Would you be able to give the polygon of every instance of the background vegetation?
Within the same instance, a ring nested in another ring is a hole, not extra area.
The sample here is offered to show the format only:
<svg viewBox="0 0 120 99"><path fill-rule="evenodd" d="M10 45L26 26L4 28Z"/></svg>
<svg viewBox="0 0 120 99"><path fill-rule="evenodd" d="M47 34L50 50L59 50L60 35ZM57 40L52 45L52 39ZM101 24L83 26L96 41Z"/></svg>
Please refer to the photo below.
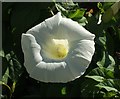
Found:
<svg viewBox="0 0 120 99"><path fill-rule="evenodd" d="M1 94L2 99L34 99L38 98L40 99L44 97L67 97L71 98L74 97L78 97L83 99L86 98L90 98L95 99L93 98L104 99L102 98L109 99L107 98L115 99L120 98L120 11L112 17L110 12L105 14L111 7L114 3L108 2L101 2L103 3L97 2L81 2L75 3L71 2L67 3L68 2L61 3L49 2L43 3L45 2L33 3L7 3L3 2L2 5L2 48L3 48L0 52L0 57L2 57L2 81L1 79L0 84L2 87L2 96ZM91 63L89 67L83 76L71 82L62 84L62 83L57 84L55 83L44 83L30 78L24 66L24 60L23 53L21 47L21 34L25 32L32 27L57 13L59 10L64 17L68 17L82 25L91 32L96 35L95 42L95 48L96 50ZM101 14L106 16L101 19Z"/></svg>

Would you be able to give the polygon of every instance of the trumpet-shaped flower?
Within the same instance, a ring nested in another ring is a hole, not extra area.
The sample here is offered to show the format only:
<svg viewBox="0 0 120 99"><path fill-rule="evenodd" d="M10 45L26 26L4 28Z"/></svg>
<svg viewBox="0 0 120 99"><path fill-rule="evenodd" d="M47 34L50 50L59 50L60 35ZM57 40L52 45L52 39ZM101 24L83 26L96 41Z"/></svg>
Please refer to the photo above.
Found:
<svg viewBox="0 0 120 99"><path fill-rule="evenodd" d="M85 71L89 65L92 59L95 50L94 45L94 41L95 35L91 33L83 27L76 22L68 18L66 18L62 17L60 12L57 13L57 14L52 17L47 19L41 23L28 30L27 33L23 33L22 36L21 42L24 55L24 64L27 70L31 77L37 80L45 82L55 82L60 83L58 82L65 83L74 80L84 74Z"/></svg>

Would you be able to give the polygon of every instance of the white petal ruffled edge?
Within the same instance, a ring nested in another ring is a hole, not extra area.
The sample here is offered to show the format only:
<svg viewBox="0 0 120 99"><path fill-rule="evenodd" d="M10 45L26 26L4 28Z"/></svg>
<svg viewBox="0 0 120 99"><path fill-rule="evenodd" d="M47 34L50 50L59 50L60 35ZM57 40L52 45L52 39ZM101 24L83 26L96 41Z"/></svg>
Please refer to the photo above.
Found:
<svg viewBox="0 0 120 99"><path fill-rule="evenodd" d="M42 61L42 58L40 54L40 50L41 50L36 41L35 40L34 36L30 34L22 34L22 40L21 40L23 52L24 52L24 57L25 61L24 64L27 70L30 75L30 77L34 78L34 79L46 82L67 82L71 80L72 74L70 74L68 67L65 62L55 62L47 63Z"/></svg>
<svg viewBox="0 0 120 99"><path fill-rule="evenodd" d="M93 40L95 37L95 35L91 33L82 26L77 22L72 20L73 19L64 18L62 17L60 12L57 13L57 14L52 17L51 17L47 19L41 23L28 30L27 33L29 33L33 35L34 35L34 36L36 39L38 43L44 42L48 40L49 38L58 39L68 39L69 41L80 40L86 39L89 40Z"/></svg>

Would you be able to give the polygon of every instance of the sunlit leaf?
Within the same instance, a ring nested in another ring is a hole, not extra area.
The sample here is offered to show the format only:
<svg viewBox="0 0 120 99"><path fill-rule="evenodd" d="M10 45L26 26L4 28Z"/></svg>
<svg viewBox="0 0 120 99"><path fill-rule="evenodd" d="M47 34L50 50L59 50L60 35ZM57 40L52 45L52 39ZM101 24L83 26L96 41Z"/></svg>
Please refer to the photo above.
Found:
<svg viewBox="0 0 120 99"><path fill-rule="evenodd" d="M63 12L67 12L67 10L59 4L57 3L55 3L55 5L58 11Z"/></svg>
<svg viewBox="0 0 120 99"><path fill-rule="evenodd" d="M15 80L12 85L12 88L11 89L13 93L15 90L16 84Z"/></svg>
<svg viewBox="0 0 120 99"><path fill-rule="evenodd" d="M2 57L2 75L4 75L6 71L8 66L9 66L7 59L4 57Z"/></svg>
<svg viewBox="0 0 120 99"><path fill-rule="evenodd" d="M104 12L103 6L101 2L99 2L98 4L97 2L97 7L100 9L101 13L105 13Z"/></svg>
<svg viewBox="0 0 120 99"><path fill-rule="evenodd" d="M103 46L105 50L106 48L106 34L104 30L102 34L101 32L102 36L98 37L99 41L99 42L101 45L102 46Z"/></svg>
<svg viewBox="0 0 120 99"><path fill-rule="evenodd" d="M2 60L2 77L4 75L7 69L8 63L6 57L5 59L5 54L3 50L0 50L0 57Z"/></svg>
<svg viewBox="0 0 120 99"><path fill-rule="evenodd" d="M3 76L2 77L2 83L3 81L6 85L8 82L8 78L10 77L9 74L9 69L8 66Z"/></svg>
<svg viewBox="0 0 120 99"><path fill-rule="evenodd" d="M112 56L109 55L108 58L109 66L108 64L107 69L112 70L110 71L114 71L115 63L115 61Z"/></svg>
<svg viewBox="0 0 120 99"><path fill-rule="evenodd" d="M100 68L98 67L94 69L89 73L87 74L90 76L99 76L103 77L107 79L108 78L114 78L114 71L112 71L108 69L103 67L104 68Z"/></svg>
<svg viewBox="0 0 120 99"><path fill-rule="evenodd" d="M66 94L66 87L63 87L61 90L61 94L64 95Z"/></svg>
<svg viewBox="0 0 120 99"><path fill-rule="evenodd" d="M103 51L103 56L101 60L97 62L97 65L100 67L105 67L111 70L112 71L114 71L115 62L112 56L110 56L107 52Z"/></svg>
<svg viewBox="0 0 120 99"><path fill-rule="evenodd" d="M97 62L97 64L99 67L103 67L105 63L105 50L103 53L103 56L101 60Z"/></svg>
<svg viewBox="0 0 120 99"><path fill-rule="evenodd" d="M5 54L3 50L0 50L0 57L5 57Z"/></svg>
<svg viewBox="0 0 120 99"><path fill-rule="evenodd" d="M76 11L71 12L73 11L71 11L68 16L69 18L76 19L80 18L78 19L82 18L85 12L85 9L76 9Z"/></svg>
<svg viewBox="0 0 120 99"><path fill-rule="evenodd" d="M106 97L109 98L118 98L120 97L115 94L117 93L113 91L109 91L109 92L104 93L103 97L106 98Z"/></svg>
<svg viewBox="0 0 120 99"><path fill-rule="evenodd" d="M103 88L107 90L108 91L116 91L118 90L112 87L102 85L98 84L99 85L95 85L101 89Z"/></svg>
<svg viewBox="0 0 120 99"><path fill-rule="evenodd" d="M79 20L76 21L80 24L80 25L85 26L88 22L86 18L84 17L83 17Z"/></svg>
<svg viewBox="0 0 120 99"><path fill-rule="evenodd" d="M100 87L98 88L102 89L103 88L107 90L108 91L113 91L118 92L117 88L120 88L116 86L116 79L107 79L105 80L103 81L105 82L102 82L94 86ZM118 80L119 81L120 83L120 80Z"/></svg>
<svg viewBox="0 0 120 99"><path fill-rule="evenodd" d="M58 11L59 11L65 16L74 20L80 19L79 20L83 17L86 10L82 8L78 8L80 7L78 5L73 3L71 5L71 2L67 2L69 3L65 3L59 4L61 3L55 3L55 5Z"/></svg>
<svg viewBox="0 0 120 99"><path fill-rule="evenodd" d="M90 78L98 82L103 82L104 81L104 77L100 76L87 76L89 75L85 76L85 77Z"/></svg>

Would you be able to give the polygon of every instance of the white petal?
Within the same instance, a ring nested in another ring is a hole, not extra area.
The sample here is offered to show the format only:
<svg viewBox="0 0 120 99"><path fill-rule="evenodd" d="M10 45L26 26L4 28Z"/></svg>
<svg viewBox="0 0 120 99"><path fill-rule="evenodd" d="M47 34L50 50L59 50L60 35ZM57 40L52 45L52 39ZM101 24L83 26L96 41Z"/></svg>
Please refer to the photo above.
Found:
<svg viewBox="0 0 120 99"><path fill-rule="evenodd" d="M24 63L27 69L27 70L31 72L32 71L32 67L39 63L41 60L42 62L42 56L41 58L40 53L41 47L37 44L34 36L30 34L22 34L21 45L22 43L22 49L24 53L24 57L25 63ZM28 65L29 64L31 65Z"/></svg>
<svg viewBox="0 0 120 99"><path fill-rule="evenodd" d="M73 56L66 60L68 61L66 62L69 66L70 71L71 70L73 76L74 74L74 76L73 80L81 76L82 74L83 76L83 74L86 70L86 69L88 66L90 62L87 60L81 57L76 55L75 57L75 55Z"/></svg>
<svg viewBox="0 0 120 99"><path fill-rule="evenodd" d="M73 43L73 47L71 49L69 53L69 55L67 59L67 62L65 62L69 65L69 69L70 68L72 72L75 77L76 78L80 77L85 71L89 64L90 64L92 57L94 53L95 48L94 47L94 41L88 40L79 40L81 41L77 41Z"/></svg>
<svg viewBox="0 0 120 99"><path fill-rule="evenodd" d="M94 43L95 45L94 41L90 40L78 40L80 41L76 41L71 44L72 47L70 52L69 52L72 56L75 55L82 57L87 60L90 61L91 61L93 55L95 50Z"/></svg>
<svg viewBox="0 0 120 99"><path fill-rule="evenodd" d="M57 62L52 63L40 62L41 63L37 64L35 68L34 67L32 72L30 72L30 76L35 79L45 82L57 82L55 83L65 82L63 83L70 81L74 78L75 78L72 74L70 70L69 69L69 68L65 62L61 62L57 63Z"/></svg>
<svg viewBox="0 0 120 99"><path fill-rule="evenodd" d="M55 37L61 38L65 38L71 41L77 40L81 40L85 39L92 40L94 39L95 35L91 33L79 24L77 23L79 22L76 22L70 19L66 18L62 18L59 25L58 31L55 35L57 36Z"/></svg>
<svg viewBox="0 0 120 99"><path fill-rule="evenodd" d="M22 38L21 43L22 43L22 47L24 54L25 63L24 63L27 70L30 75L30 77L31 77L38 80L46 82L66 82L70 81L74 78L70 70L69 69L68 65L64 62L55 62L47 63L42 61L42 58L40 54L41 48L37 43L34 36L30 34L22 34Z"/></svg>

